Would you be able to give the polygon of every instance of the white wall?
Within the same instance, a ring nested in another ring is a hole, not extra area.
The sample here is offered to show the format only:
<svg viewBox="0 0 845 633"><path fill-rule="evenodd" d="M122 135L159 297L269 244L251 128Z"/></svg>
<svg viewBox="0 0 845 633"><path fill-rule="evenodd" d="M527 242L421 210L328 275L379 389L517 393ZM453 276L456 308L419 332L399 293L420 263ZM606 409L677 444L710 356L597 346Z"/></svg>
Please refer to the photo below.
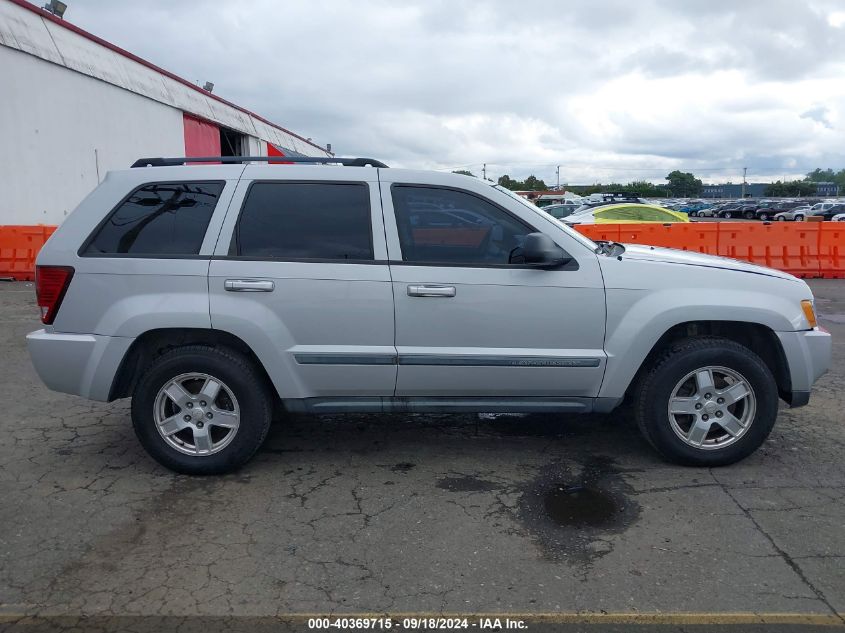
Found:
<svg viewBox="0 0 845 633"><path fill-rule="evenodd" d="M183 114L180 110L17 50L0 45L0 216L0 224L58 224L98 183L95 150L98 158L100 180L108 169L125 169L142 156L184 156Z"/></svg>
<svg viewBox="0 0 845 633"><path fill-rule="evenodd" d="M58 23L42 18L39 14L6 0L0 0L0 45L21 51L66 68L120 87L163 104L198 116L223 126L294 150L308 156L323 156L330 155L322 148L314 145L277 126L268 124L250 113L217 100L208 93L182 83L100 44ZM34 4L42 4L44 0L39 0Z"/></svg>

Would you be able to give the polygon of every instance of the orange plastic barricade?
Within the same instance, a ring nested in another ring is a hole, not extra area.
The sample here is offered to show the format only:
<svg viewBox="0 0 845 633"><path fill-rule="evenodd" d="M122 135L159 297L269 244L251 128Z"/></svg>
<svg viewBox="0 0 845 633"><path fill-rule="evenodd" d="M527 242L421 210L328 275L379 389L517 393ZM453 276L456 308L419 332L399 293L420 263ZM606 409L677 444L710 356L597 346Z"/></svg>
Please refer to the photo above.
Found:
<svg viewBox="0 0 845 633"><path fill-rule="evenodd" d="M642 244L672 248L710 254L716 254L718 245L718 228L716 223L674 223L668 224L643 223L639 224L620 224L620 242Z"/></svg>
<svg viewBox="0 0 845 633"><path fill-rule="evenodd" d="M819 248L819 235L822 224L816 223L787 224L783 223L763 224L750 222L734 223L718 222L719 230L718 254L781 270L802 277L818 277L820 273Z"/></svg>
<svg viewBox="0 0 845 633"><path fill-rule="evenodd" d="M819 222L783 223L735 222L696 222L664 224L649 223L577 225L577 229L589 238L667 247L734 258L782 270L800 277L818 277L845 278L845 223Z"/></svg>
<svg viewBox="0 0 845 633"><path fill-rule="evenodd" d="M35 271L35 260L41 248L57 227L45 225L8 225L0 227L0 277L10 277L17 280L33 280Z"/></svg>
<svg viewBox="0 0 845 633"><path fill-rule="evenodd" d="M825 222L821 224L819 239L819 250L820 276L827 278L845 278L845 222Z"/></svg>
<svg viewBox="0 0 845 633"><path fill-rule="evenodd" d="M590 239L601 241L620 241L620 224L580 224L574 226L577 230Z"/></svg>

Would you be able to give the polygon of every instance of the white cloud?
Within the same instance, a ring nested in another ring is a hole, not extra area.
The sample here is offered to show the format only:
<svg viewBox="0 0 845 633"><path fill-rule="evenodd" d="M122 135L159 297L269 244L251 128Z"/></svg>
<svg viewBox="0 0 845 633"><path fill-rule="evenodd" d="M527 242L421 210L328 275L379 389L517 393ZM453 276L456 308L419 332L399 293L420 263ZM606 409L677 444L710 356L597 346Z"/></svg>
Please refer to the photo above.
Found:
<svg viewBox="0 0 845 633"><path fill-rule="evenodd" d="M564 181L661 179L669 169L684 168L710 179L740 175L744 165L755 179L796 175L818 166L842 167L845 142L845 41L841 30L845 17L835 0L641 0L593 0L467 3L437 0L396 3L383 0L344 3L325 0L305 2L206 0L179 3L159 0L131 4L97 0L73 0L65 18L186 78L215 81L215 92L345 154L374 156L397 166L442 168L469 164L476 173L486 161L492 174L524 176L533 171L548 181L559 164Z"/></svg>
<svg viewBox="0 0 845 633"><path fill-rule="evenodd" d="M838 28L845 26L845 11L836 11L828 15L828 23L832 26Z"/></svg>

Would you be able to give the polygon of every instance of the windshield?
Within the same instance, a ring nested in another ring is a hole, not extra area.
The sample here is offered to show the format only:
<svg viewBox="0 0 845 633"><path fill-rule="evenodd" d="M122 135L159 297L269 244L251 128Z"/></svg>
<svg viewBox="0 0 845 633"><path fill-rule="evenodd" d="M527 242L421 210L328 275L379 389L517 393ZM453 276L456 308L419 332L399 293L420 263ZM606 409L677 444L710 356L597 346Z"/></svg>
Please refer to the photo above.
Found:
<svg viewBox="0 0 845 633"><path fill-rule="evenodd" d="M507 195L512 199L529 208L535 213L541 213L547 219L554 222L574 238L578 240L583 245L594 252L597 247L596 243L586 237L551 215L543 213L541 209L510 190L497 184L491 184L493 188Z"/></svg>

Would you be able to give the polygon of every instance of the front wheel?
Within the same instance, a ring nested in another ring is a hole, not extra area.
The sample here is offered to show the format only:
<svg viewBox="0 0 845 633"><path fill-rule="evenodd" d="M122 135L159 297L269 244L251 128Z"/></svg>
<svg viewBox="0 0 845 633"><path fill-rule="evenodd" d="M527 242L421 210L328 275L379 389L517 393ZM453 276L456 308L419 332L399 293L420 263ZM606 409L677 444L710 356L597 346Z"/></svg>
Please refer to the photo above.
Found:
<svg viewBox="0 0 845 633"><path fill-rule="evenodd" d="M747 212L745 212L744 217L749 220L751 220L755 219L755 215L753 212L749 211Z"/></svg>
<svg viewBox="0 0 845 633"><path fill-rule="evenodd" d="M777 216L777 221L786 221L786 217L784 216Z"/></svg>
<svg viewBox="0 0 845 633"><path fill-rule="evenodd" d="M763 214L760 214L760 220L763 221L768 221L770 218L769 214L765 213L761 213Z"/></svg>
<svg viewBox="0 0 845 633"><path fill-rule="evenodd" d="M804 216L802 215L796 215L794 218L795 221L800 222L804 221Z"/></svg>
<svg viewBox="0 0 845 633"><path fill-rule="evenodd" d="M133 393L132 406L133 425L137 436L148 453L161 464L177 472L197 475L222 474L233 471L249 461L264 441L272 420L273 402L266 381L249 359L234 351L203 345L193 345L174 349L157 358L145 371Z"/></svg>
<svg viewBox="0 0 845 633"><path fill-rule="evenodd" d="M731 219L732 215L732 212L728 211L723 214L723 217L726 219Z"/></svg>
<svg viewBox="0 0 845 633"><path fill-rule="evenodd" d="M765 441L775 423L778 407L777 386L770 370L756 354L747 348L727 339L706 337L676 342L656 361L640 383L635 399L635 416L642 434L665 459L679 464L695 466L719 466L734 463L750 455Z"/></svg>

